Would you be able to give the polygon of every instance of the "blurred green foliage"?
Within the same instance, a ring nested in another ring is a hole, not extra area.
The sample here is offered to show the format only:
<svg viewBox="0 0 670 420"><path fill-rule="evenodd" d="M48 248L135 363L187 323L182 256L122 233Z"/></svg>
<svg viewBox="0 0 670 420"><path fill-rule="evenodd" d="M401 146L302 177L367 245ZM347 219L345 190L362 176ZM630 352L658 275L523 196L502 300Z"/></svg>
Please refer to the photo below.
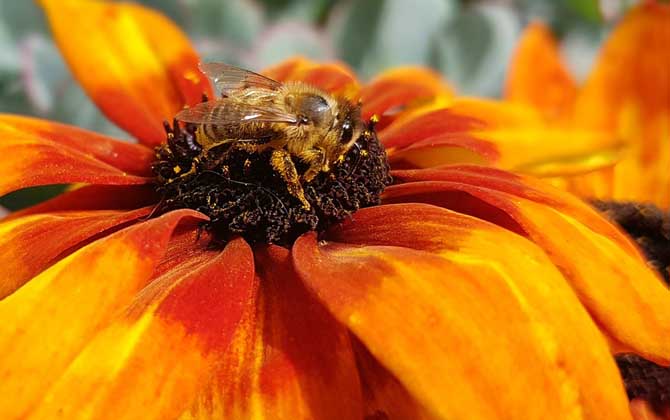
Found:
<svg viewBox="0 0 670 420"><path fill-rule="evenodd" d="M173 19L191 38L204 59L223 61L253 69L259 69L298 54L321 60L340 59L349 64L365 80L388 67L405 64L429 65L440 71L461 93L491 96L499 96L509 58L525 24L534 19L541 19L550 24L562 39L564 52L576 74L581 78L586 73L605 33L632 0L538 0L422 0L414 2L405 0L142 0L137 2L158 9ZM124 138L129 137L104 118L73 79L51 38L43 14L31 0L0 0L0 111L32 115L72 124ZM44 189L5 197L0 204L19 209L43 194L51 194L59 189Z"/></svg>

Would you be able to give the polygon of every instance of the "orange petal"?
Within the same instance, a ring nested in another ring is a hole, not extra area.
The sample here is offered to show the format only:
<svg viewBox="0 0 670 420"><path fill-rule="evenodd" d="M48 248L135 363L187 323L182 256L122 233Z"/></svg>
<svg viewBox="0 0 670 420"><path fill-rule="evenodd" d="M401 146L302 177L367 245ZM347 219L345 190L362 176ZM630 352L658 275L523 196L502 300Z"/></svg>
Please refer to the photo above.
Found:
<svg viewBox="0 0 670 420"><path fill-rule="evenodd" d="M620 200L651 201L665 208L670 207L670 104L670 3L648 1L632 9L606 42L594 70L578 98L575 115L578 124L589 128L604 129L628 143L630 147L625 159L615 167L613 191L609 197Z"/></svg>
<svg viewBox="0 0 670 420"><path fill-rule="evenodd" d="M585 410L599 411L604 397L595 395L612 385L608 381L620 382L617 371L612 372L611 366L604 368L612 376L599 385L593 384L594 366L589 363L582 363L584 359L578 362L574 359L573 350L586 344L585 340L575 337L575 326L585 322L594 327L571 292L569 298L559 298L556 293L564 292L569 285L562 279L560 287L547 280L547 275L536 271L537 265L527 260L538 258L546 264L551 264L546 257L537 257L541 251L516 235L495 239L502 231L480 220L433 206L407 203L374 207L360 210L349 220L329 231L325 237L330 240L355 244L391 246L400 246L437 253L455 262L461 261L469 265L482 266L492 265L497 270L506 272L515 289L522 292L528 287L523 285L526 280L537 285L537 279L542 278L541 287L549 289L535 301L527 294L528 303L542 306L551 305L560 299L567 307L556 309L553 324L565 328L559 328L559 346L564 349L567 363L561 366L583 384L581 394L594 393L590 406ZM610 359L605 355L599 354L600 364L605 363L602 358ZM568 322L566 316L575 316L574 320ZM613 398L614 394L610 393L608 398ZM589 414L583 418L592 418Z"/></svg>
<svg viewBox="0 0 670 420"><path fill-rule="evenodd" d="M484 164L541 176L551 176L589 172L613 165L620 159L624 145L605 131L584 130L547 125L537 110L523 104L471 98L458 98L451 101L446 108L402 117L380 131L379 138L389 150L389 158L394 168L424 168L459 163Z"/></svg>
<svg viewBox="0 0 670 420"><path fill-rule="evenodd" d="M627 400L613 360L601 335L560 274L539 249L524 239L492 225L440 209L434 209L447 217L457 218L451 222L439 219L432 213L407 209L414 228L396 223L400 239L405 232L414 240L429 242L436 232L449 247L438 255L395 246L361 246L317 242L315 235L304 236L297 241L293 249L296 266L307 284L339 320L347 325L377 359L397 377L412 395L432 413L442 418L488 419L503 418L510 413L523 418L628 418ZM397 211L376 207L377 214L389 217L383 225L394 225ZM512 245L500 250L500 242ZM530 400L528 390L535 390Z"/></svg>
<svg viewBox="0 0 670 420"><path fill-rule="evenodd" d="M256 285L253 274L253 262L251 250L243 240L237 240L230 243L223 252L213 258L188 263L156 279L138 296L125 313L96 335L46 394L41 404L33 414L36 418L72 417L82 412L91 413L91 417L114 419L126 416L130 413L141 413L142 418L151 419L177 418L206 384L216 361L216 354L226 350L244 311L253 295Z"/></svg>
<svg viewBox="0 0 670 420"><path fill-rule="evenodd" d="M340 95L353 99L359 95L360 87L354 73L345 63L326 63L318 65L310 69L306 69L301 72L294 73L295 80L300 80L304 82L318 87L333 94Z"/></svg>
<svg viewBox="0 0 670 420"><path fill-rule="evenodd" d="M537 110L525 104L473 98L458 98L448 107L454 114L462 118L471 118L480 122L480 125L469 129L466 134L487 142L498 151L499 157L495 162L495 167L541 176L551 176L592 172L615 164L624 152L624 144L618 138L603 130L580 129L566 126L548 124Z"/></svg>
<svg viewBox="0 0 670 420"><path fill-rule="evenodd" d="M588 206L572 196L533 179L520 177L491 169L464 166L438 171L410 171L393 173L396 180L414 182L388 187L384 199L386 203L417 202L433 204L464 212L495 223L502 212L522 229L522 233L539 245L562 271L583 303L601 328L611 338L615 351L632 351L665 366L670 363L670 341L666 339L670 331L670 293L658 276L649 269L640 253L625 235ZM486 206L472 206L471 200L484 202L497 211L488 213ZM470 200L463 200L464 194Z"/></svg>
<svg viewBox="0 0 670 420"><path fill-rule="evenodd" d="M560 55L558 45L548 27L540 22L534 22L527 27L520 40L510 66L505 89L505 97L511 101L524 103L537 108L549 119L557 119L567 116L572 110L577 93L577 89L574 81L566 68Z"/></svg>
<svg viewBox="0 0 670 420"><path fill-rule="evenodd" d="M395 149L388 152L388 160L393 169L403 169L427 167L435 167L447 164L467 163L476 164L490 164L499 158L499 152L493 144L467 135L457 134L443 134L418 141L402 149Z"/></svg>
<svg viewBox="0 0 670 420"><path fill-rule="evenodd" d="M65 192L51 199L30 207L10 214L4 221L28 215L67 211L102 210L132 210L147 206L156 206L160 199L153 185L86 185Z"/></svg>
<svg viewBox="0 0 670 420"><path fill-rule="evenodd" d="M63 374L44 396L40 404L32 414L38 418L75 417L84 411L94 418L116 419L135 414L147 419L177 418L207 383L219 357L228 347L244 311L251 302L257 284L254 279L253 255L249 246L239 238L229 243L223 252L194 261L189 261L157 278L139 294L124 313L99 332L70 364Z"/></svg>
<svg viewBox="0 0 670 420"><path fill-rule="evenodd" d="M10 137L31 138L51 141L78 152L85 154L125 172L135 175L150 176L151 172L150 164L155 160L154 151L144 146L114 139L110 137L76 127L40 119L8 114L0 114L0 135L3 139Z"/></svg>
<svg viewBox="0 0 670 420"><path fill-rule="evenodd" d="M260 287L256 305L252 307L241 324L229 352L223 360L210 387L199 397L188 416L205 419L218 418L327 419L349 419L360 418L362 412L360 386L348 333L304 288L293 269L289 253L285 249L275 246L256 251L258 280Z"/></svg>
<svg viewBox="0 0 670 420"><path fill-rule="evenodd" d="M153 10L132 3L115 3L95 0L83 2L76 0L40 0L49 22L55 39L75 76L95 102L110 119L148 145L157 145L165 139L162 121L171 120L182 107L200 102L203 93L212 96L208 80L196 69L199 58L187 38L176 25L163 15Z"/></svg>
<svg viewBox="0 0 670 420"><path fill-rule="evenodd" d="M436 136L451 133L468 133L484 126L481 120L471 117L462 115L458 115L447 109L441 109L417 117L408 121L398 122L381 131L379 137L385 147L390 149L407 147L415 142Z"/></svg>
<svg viewBox="0 0 670 420"><path fill-rule="evenodd" d="M367 120L374 115L381 116L387 111L396 108L403 108L413 103L428 101L438 95L453 96L453 90L442 78L439 74L432 70L420 67L399 67L382 73L363 88L361 92L361 100L363 104L362 117Z"/></svg>
<svg viewBox="0 0 670 420"><path fill-rule="evenodd" d="M96 158L89 153L76 150L52 140L47 137L43 138L27 133L7 133L0 143L0 157L2 155L4 176L0 180L0 196L12 191L28 187L41 185L71 183L84 183L118 185L145 184L151 182L149 178L131 175Z"/></svg>
<svg viewBox="0 0 670 420"><path fill-rule="evenodd" d="M570 194L553 188L542 181L498 169L466 165L453 165L434 170L392 171L394 178L397 182L444 181L480 187L489 190L503 192L541 203L565 213L570 214L590 227L594 232L607 237L640 261L645 259L626 234L622 232L603 217L591 207ZM479 213L475 216L488 220L489 216L485 213ZM506 212L506 208L501 208L497 211Z"/></svg>
<svg viewBox="0 0 670 420"><path fill-rule="evenodd" d="M125 229L106 238L96 241L59 261L0 302L0 346L5 350L0 362L0 394L12 396L10 404L0 404L0 418L23 418L37 403L100 328L108 323L116 313L130 302L133 295L147 283L158 260L162 255L173 229L184 218L202 218L201 214L188 210L170 212L159 218ZM105 357L100 357L101 364L109 360Z"/></svg>
<svg viewBox="0 0 670 420"><path fill-rule="evenodd" d="M360 88L359 84L353 71L345 64L340 62L324 63L316 63L301 57L297 57L263 71L264 74L276 80L284 82L291 81L301 81L312 85L332 94L344 96L353 100L357 98L359 94Z"/></svg>
<svg viewBox="0 0 670 420"><path fill-rule="evenodd" d="M364 403L364 418L369 419L431 419L435 417L424 408L390 372L375 359L360 341L354 338L352 342L356 358L358 372L360 377Z"/></svg>
<svg viewBox="0 0 670 420"><path fill-rule="evenodd" d="M263 70L262 73L266 76L278 81L288 81L292 74L293 74L301 69L312 67L317 64L313 61L301 56L295 56Z"/></svg>
<svg viewBox="0 0 670 420"><path fill-rule="evenodd" d="M486 163L491 163L497 160L498 152L493 144L470 134L483 125L479 120L469 117L455 114L448 109L442 109L423 114L415 118L393 124L383 130L379 134L380 140L388 150L390 162L396 167L427 167L457 162Z"/></svg>
<svg viewBox="0 0 670 420"><path fill-rule="evenodd" d="M3 276L0 282L0 300L12 293L51 264L69 254L84 242L108 230L127 223L149 214L152 208L145 208L135 211L94 211L49 213L22 217L0 222L0 264L3 268Z"/></svg>
<svg viewBox="0 0 670 420"><path fill-rule="evenodd" d="M670 420L670 408L666 408L665 413L657 413L651 408L647 402L640 400L633 400L630 404L631 413L634 420Z"/></svg>

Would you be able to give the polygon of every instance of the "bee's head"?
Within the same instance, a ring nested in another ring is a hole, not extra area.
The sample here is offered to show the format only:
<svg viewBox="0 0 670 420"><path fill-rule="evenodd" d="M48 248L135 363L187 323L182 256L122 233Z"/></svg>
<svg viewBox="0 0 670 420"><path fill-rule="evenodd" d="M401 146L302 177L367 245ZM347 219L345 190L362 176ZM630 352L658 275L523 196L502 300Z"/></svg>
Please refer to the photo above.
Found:
<svg viewBox="0 0 670 420"><path fill-rule="evenodd" d="M285 97L286 103L291 111L300 117L302 123L312 125L318 127L326 126L330 124L333 118L333 110L334 102L316 91L312 91L304 88L291 93Z"/></svg>
<svg viewBox="0 0 670 420"><path fill-rule="evenodd" d="M360 104L355 105L345 99L338 100L338 111L335 117L334 126L340 133L339 142L343 150L348 150L356 141L364 130L365 128L361 118L361 109Z"/></svg>

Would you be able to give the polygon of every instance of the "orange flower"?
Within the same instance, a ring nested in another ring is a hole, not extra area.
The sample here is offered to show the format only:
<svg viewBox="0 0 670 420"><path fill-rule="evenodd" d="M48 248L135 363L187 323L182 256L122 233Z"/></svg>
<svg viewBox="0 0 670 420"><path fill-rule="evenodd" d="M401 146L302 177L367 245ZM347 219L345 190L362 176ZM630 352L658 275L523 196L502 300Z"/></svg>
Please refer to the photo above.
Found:
<svg viewBox="0 0 670 420"><path fill-rule="evenodd" d="M141 144L130 144L62 124L18 116L0 115L1 194L31 186L58 183L86 184L49 201L14 214L0 223L0 266L2 270L0 313L0 392L1 418L359 418L555 418L628 419L631 415L611 351L634 352L660 364L669 364L670 294L628 238L580 200L531 178L485 167L461 164L432 170L393 170L395 184L385 190L381 205L361 209L342 223L304 234L288 246L250 244L239 236L222 244L197 227L208 218L195 210L179 209L156 216L152 211L158 202L151 167L154 146L164 141L161 125L185 105L194 104L209 87L195 65L199 60L179 28L157 13L133 4L70 0L41 1L59 45L77 78L108 117L137 137ZM435 107L450 91L433 73L418 69L397 69L362 87L345 66L295 59L265 72L276 80L304 80L325 90L364 98L363 115L401 109L380 122L379 137L389 150L391 163L401 165L434 155L496 157L502 152L490 143L454 133L450 127L472 127L479 122ZM415 105L430 100L433 106L417 111Z"/></svg>
<svg viewBox="0 0 670 420"><path fill-rule="evenodd" d="M599 132L622 146L618 152L614 146L609 153L594 153L591 157L597 164L584 166L584 174L555 180L567 188L584 196L623 200L648 201L667 209L670 205L670 96L670 51L667 47L670 42L670 4L654 1L646 1L631 10L610 36L590 76L584 85L578 88L564 66L552 35L541 23L532 24L525 32L511 66L506 91L506 98L519 104L533 107L553 126ZM538 138L530 147L545 147L546 143L561 140ZM598 150L598 143L585 138L583 146Z"/></svg>

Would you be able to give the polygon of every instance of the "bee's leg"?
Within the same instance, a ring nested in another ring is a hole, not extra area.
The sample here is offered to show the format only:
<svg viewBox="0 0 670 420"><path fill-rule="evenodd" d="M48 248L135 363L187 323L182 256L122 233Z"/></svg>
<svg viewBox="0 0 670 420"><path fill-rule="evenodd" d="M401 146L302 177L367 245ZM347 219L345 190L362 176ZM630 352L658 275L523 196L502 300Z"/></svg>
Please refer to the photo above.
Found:
<svg viewBox="0 0 670 420"><path fill-rule="evenodd" d="M234 144L233 148L237 150L240 150L245 151L251 153L258 153L262 152L266 148L264 144L259 144L251 142L241 142L239 141Z"/></svg>
<svg viewBox="0 0 670 420"><path fill-rule="evenodd" d="M216 147L228 146L227 152L220 154L219 158L213 162L210 166L215 167L219 165L223 160L227 159L228 152L232 150L240 150L245 151L249 153L259 153L263 151L267 148L265 144L261 144L250 142L245 142L239 141L237 142L233 142L227 143L225 142L213 143L207 148L206 148L204 153L206 157L210 150Z"/></svg>
<svg viewBox="0 0 670 420"><path fill-rule="evenodd" d="M281 149L275 149L272 153L270 160L272 166L286 182L289 193L301 201L304 209L309 210L311 206L306 199L294 164L289 153L285 150Z"/></svg>
<svg viewBox="0 0 670 420"><path fill-rule="evenodd" d="M285 142L278 140L274 140L263 143L259 143L255 140L251 141L239 140L234 143L233 148L251 153L261 153L269 149L278 149L284 146Z"/></svg>
<svg viewBox="0 0 670 420"><path fill-rule="evenodd" d="M306 151L298 155L303 162L307 163L309 167L303 175L303 181L310 182L317 176L319 172L323 171L327 172L329 169L328 164L326 161L326 153L324 149L320 148L314 148Z"/></svg>

